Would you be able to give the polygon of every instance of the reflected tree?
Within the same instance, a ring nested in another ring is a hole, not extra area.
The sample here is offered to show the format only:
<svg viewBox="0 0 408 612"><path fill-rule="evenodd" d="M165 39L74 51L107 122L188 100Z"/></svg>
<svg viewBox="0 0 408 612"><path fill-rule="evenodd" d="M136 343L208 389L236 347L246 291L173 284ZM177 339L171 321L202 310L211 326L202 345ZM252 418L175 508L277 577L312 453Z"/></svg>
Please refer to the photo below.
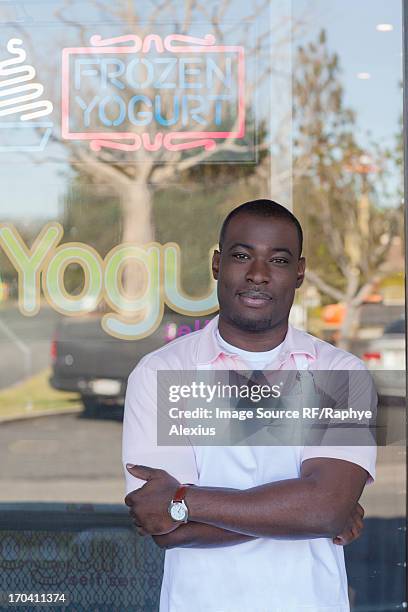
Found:
<svg viewBox="0 0 408 612"><path fill-rule="evenodd" d="M294 66L293 92L294 100L294 200L295 210L303 222L306 232L305 244L308 261L307 279L328 299L345 304L345 315L341 326L338 344L348 349L358 326L360 306L387 272L384 266L394 237L402 220L397 193L392 200L385 201L381 183L386 179L388 152L378 146L372 146L373 155L368 155L366 150L359 144L357 134L357 120L354 112L345 104L339 57L329 50L325 32L321 31L318 40L297 48Z"/></svg>

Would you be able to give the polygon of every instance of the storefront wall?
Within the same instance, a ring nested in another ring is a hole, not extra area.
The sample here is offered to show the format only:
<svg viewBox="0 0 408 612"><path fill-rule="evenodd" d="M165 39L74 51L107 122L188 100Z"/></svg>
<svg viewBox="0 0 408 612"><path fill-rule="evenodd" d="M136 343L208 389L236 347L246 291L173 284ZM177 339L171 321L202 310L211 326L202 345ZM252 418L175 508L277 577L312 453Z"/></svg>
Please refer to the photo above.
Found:
<svg viewBox="0 0 408 612"><path fill-rule="evenodd" d="M0 10L0 179L2 186L0 229L0 459L1 596L16 592L60 592L75 609L157 610L163 553L133 532L123 503L124 487L120 455L122 413L127 376L144 355L178 337L202 329L218 310L216 287L209 268L223 218L239 203L269 197L292 209L304 227L308 276L292 308L291 323L358 355L382 379L384 404L376 483L365 490L362 501L366 514L364 535L346 550L352 610L387 611L404 607L405 440L405 292L402 107L402 9L400 1L361 0L353 5L336 0L277 0L273 2L165 2L43 1L1 3Z"/></svg>

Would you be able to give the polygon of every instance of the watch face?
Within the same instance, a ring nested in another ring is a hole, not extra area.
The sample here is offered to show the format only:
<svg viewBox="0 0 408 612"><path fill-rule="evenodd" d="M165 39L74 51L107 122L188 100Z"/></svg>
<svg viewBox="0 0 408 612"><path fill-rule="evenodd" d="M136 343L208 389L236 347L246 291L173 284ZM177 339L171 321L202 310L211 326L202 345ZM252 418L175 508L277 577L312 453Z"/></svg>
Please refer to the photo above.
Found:
<svg viewBox="0 0 408 612"><path fill-rule="evenodd" d="M174 503L171 508L170 513L171 516L173 520L177 521L181 521L185 519L186 515L186 509L183 504L179 503Z"/></svg>

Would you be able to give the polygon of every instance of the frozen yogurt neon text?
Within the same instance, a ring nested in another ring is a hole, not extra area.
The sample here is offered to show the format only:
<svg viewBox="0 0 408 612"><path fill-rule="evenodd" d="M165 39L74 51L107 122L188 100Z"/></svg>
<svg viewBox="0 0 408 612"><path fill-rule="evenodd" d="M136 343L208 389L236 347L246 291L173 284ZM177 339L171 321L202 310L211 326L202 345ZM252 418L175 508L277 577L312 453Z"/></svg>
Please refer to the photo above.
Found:
<svg viewBox="0 0 408 612"><path fill-rule="evenodd" d="M134 34L108 39L95 35L90 38L90 47L75 47L62 49L61 133L64 139L89 141L90 149L97 151L104 147L134 152L142 147L151 152L162 148L174 151L202 147L209 149L216 148L216 139L241 138L245 135L244 50L241 46L216 45L212 34L201 38L183 35L169 35L164 38L151 34L143 39Z"/></svg>
<svg viewBox="0 0 408 612"><path fill-rule="evenodd" d="M51 307L66 316L84 315L94 310L103 298L113 310L102 318L102 326L107 333L116 337L131 340L147 337L156 330L162 320L165 302L173 311L186 315L201 316L215 312L218 307L215 284L212 280L207 294L195 299L182 292L180 280L180 265L181 255L179 246L174 243L161 244L153 242L141 247L129 244L118 245L109 252L103 260L92 246L77 242L58 244L63 236L62 226L57 223L47 223L29 249L15 228L7 224L0 225L0 246L8 257L18 274L20 313L29 316L37 314L40 308L41 289ZM121 281L125 262L144 268L144 284L138 296L131 297L124 292ZM81 293L77 295L69 295L64 286L64 272L71 263L77 263L83 270L85 281Z"/></svg>
<svg viewBox="0 0 408 612"><path fill-rule="evenodd" d="M166 127L178 125L183 128L198 129L203 126L213 123L218 127L232 115L235 98L232 94L233 81L231 57L225 58L225 66L221 67L214 57L160 57L149 59L136 57L127 62L118 58L107 58L75 58L74 63L74 76L75 102L80 107L83 127L89 128L96 119L103 127L119 127L127 121L136 126L146 126L154 123ZM81 87L88 86L91 82L98 93L90 99L84 100L81 93ZM219 85L224 93L213 93ZM128 91L139 92L129 97ZM151 97L152 89L158 92ZM168 91L172 92L170 100Z"/></svg>

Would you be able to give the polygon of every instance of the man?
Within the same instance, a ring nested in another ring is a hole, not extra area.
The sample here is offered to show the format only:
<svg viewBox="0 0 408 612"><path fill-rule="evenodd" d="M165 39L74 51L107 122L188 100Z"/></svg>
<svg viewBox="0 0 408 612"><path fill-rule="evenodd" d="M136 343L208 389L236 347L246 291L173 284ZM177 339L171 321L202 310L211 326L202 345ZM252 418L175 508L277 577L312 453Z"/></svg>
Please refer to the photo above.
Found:
<svg viewBox="0 0 408 612"><path fill-rule="evenodd" d="M361 529L362 509L357 503L367 481L374 478L375 448L368 446L216 446L156 447L156 375L158 370L231 369L272 370L361 370L365 368L357 358L290 326L288 320L296 289L303 284L306 260L301 256L303 235L298 221L287 209L267 199L242 204L228 215L221 230L219 245L213 256L212 269L218 284L219 314L204 329L178 339L144 358L130 376L125 409L123 451L128 494L125 500L140 534L152 535L157 544L166 549L160 612L300 612L345 612L349 610L343 548L335 545L350 542ZM187 482L197 486L180 487Z"/></svg>

